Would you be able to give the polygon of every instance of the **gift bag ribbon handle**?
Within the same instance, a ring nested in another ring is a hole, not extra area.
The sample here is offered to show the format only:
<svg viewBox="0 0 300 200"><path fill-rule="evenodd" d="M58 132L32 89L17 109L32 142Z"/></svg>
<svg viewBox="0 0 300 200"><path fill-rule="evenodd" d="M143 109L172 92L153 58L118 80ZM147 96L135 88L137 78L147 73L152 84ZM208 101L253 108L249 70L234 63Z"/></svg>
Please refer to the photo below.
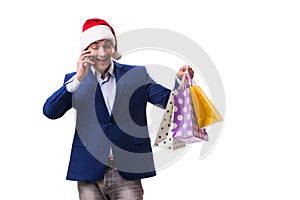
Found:
<svg viewBox="0 0 300 200"><path fill-rule="evenodd" d="M186 72L185 70L184 76L183 74L181 85L180 83L180 88L182 89L186 89L186 82L188 82L188 86L190 87L193 86L193 82L191 78L189 72L188 74L188 69Z"/></svg>

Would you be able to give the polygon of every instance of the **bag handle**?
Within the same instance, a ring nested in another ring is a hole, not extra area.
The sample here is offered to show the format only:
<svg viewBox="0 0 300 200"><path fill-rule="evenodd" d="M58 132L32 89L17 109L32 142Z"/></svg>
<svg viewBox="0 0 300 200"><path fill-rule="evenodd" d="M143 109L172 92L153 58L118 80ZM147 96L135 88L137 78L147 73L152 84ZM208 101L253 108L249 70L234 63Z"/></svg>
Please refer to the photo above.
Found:
<svg viewBox="0 0 300 200"><path fill-rule="evenodd" d="M187 88L187 84L188 86L190 87L194 85L192 80L188 72L189 71L185 71L184 75L183 75L181 83L179 87L181 89L185 89ZM187 83L186 85L186 81L188 83L188 84Z"/></svg>
<svg viewBox="0 0 300 200"><path fill-rule="evenodd" d="M189 86L193 86L193 80L191 78L189 72L188 74L188 70L185 71L186 78L187 76Z"/></svg>

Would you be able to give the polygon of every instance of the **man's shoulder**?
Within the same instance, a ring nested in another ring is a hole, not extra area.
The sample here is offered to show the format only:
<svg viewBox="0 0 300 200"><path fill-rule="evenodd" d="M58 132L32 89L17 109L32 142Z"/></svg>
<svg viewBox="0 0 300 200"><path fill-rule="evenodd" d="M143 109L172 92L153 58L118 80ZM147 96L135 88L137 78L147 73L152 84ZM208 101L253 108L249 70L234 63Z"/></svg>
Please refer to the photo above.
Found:
<svg viewBox="0 0 300 200"><path fill-rule="evenodd" d="M75 72L70 72L72 73L68 73L64 76L71 77L73 76L77 73Z"/></svg>
<svg viewBox="0 0 300 200"><path fill-rule="evenodd" d="M65 82L66 82L73 77L76 73L77 72L72 72L65 75L64 83Z"/></svg>
<svg viewBox="0 0 300 200"><path fill-rule="evenodd" d="M145 69L145 66L139 65L135 65L125 64L114 61L114 65L118 68L121 68L129 70L134 68L137 69Z"/></svg>

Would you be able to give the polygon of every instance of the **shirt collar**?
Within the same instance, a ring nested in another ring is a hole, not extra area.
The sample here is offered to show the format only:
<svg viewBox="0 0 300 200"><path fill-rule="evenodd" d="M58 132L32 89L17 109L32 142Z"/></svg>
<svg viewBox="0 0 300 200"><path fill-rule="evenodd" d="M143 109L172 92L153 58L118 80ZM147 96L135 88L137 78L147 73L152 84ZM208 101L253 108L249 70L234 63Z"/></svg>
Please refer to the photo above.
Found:
<svg viewBox="0 0 300 200"><path fill-rule="evenodd" d="M110 74L110 76L114 77L114 63L112 60L111 63L107 72L105 72ZM91 66L91 69L94 75L97 75L95 74L96 70L94 69L95 68Z"/></svg>

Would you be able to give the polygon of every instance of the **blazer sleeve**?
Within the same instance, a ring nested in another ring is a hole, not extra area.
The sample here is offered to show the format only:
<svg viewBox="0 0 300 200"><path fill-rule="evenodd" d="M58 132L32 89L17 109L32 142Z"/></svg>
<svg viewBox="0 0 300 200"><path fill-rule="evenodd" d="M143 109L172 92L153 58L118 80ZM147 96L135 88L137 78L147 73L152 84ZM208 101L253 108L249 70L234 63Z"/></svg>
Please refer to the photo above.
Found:
<svg viewBox="0 0 300 200"><path fill-rule="evenodd" d="M171 91L171 90L157 83L151 78L145 68L145 83L147 93L148 101L149 102L159 107L164 108L166 107Z"/></svg>
<svg viewBox="0 0 300 200"><path fill-rule="evenodd" d="M72 93L68 92L66 88L66 82L76 73L70 73L72 74L67 74L65 77L63 86L60 88L49 97L46 101L43 107L43 111L44 115L50 119L56 119L62 117L71 107L72 109Z"/></svg>

